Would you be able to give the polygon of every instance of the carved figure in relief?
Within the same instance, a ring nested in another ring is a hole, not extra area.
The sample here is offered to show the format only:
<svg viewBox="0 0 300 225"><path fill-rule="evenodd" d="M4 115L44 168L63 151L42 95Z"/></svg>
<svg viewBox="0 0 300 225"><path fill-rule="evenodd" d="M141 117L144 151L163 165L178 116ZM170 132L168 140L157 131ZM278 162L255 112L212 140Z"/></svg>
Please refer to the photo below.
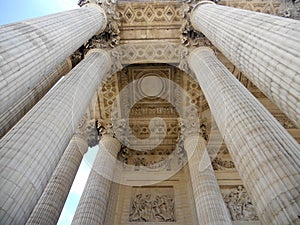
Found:
<svg viewBox="0 0 300 225"><path fill-rule="evenodd" d="M212 164L214 170L219 170L230 169L235 168L235 166L233 162L232 161L222 160L221 158L217 157L212 161Z"/></svg>
<svg viewBox="0 0 300 225"><path fill-rule="evenodd" d="M142 204L141 219L146 222L146 221L150 221L151 220L152 208L151 198L151 194L147 194L144 199L143 198Z"/></svg>
<svg viewBox="0 0 300 225"><path fill-rule="evenodd" d="M162 199L160 207L160 213L157 215L163 219L163 221L174 221L173 208L173 200L168 197L169 196L164 195L160 198Z"/></svg>
<svg viewBox="0 0 300 225"><path fill-rule="evenodd" d="M141 204L142 194L137 194L135 198L132 203L132 207L129 217L130 215L130 221L140 221L141 217L142 206Z"/></svg>
<svg viewBox="0 0 300 225"><path fill-rule="evenodd" d="M230 193L224 195L224 199L233 221L254 221L258 220L257 214L255 208L250 199L246 191L243 186L239 186L235 189L232 189Z"/></svg>
<svg viewBox="0 0 300 225"><path fill-rule="evenodd" d="M133 200L132 203L131 211L129 215L129 221L134 222L173 222L175 221L174 210L174 199L166 195L156 195L146 194L144 197L143 194L137 194Z"/></svg>

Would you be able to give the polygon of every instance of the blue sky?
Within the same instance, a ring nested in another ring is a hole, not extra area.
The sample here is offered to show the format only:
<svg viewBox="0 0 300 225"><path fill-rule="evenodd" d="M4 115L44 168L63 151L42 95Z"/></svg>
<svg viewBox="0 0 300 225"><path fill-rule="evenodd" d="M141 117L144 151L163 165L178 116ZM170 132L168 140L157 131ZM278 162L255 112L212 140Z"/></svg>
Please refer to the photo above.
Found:
<svg viewBox="0 0 300 225"><path fill-rule="evenodd" d="M78 0L16 0L10 1L4 0L0 0L0 25L16 22L28 19L42 16L58 12L72 9L79 8L77 4ZM71 224L72 219L78 203L82 192L90 171L93 161L98 150L98 145L88 151L85 155L77 174L72 187L65 206L61 215L61 217L58 223L60 225L67 225Z"/></svg>
<svg viewBox="0 0 300 225"><path fill-rule="evenodd" d="M78 204L87 179L91 169L92 164L95 158L95 156L98 151L99 147L97 146L93 148L89 148L88 152L85 155L80 166L74 181L67 199L66 202L65 206L61 214L61 216L58 222L58 225L70 225L72 220Z"/></svg>
<svg viewBox="0 0 300 225"><path fill-rule="evenodd" d="M53 13L71 9L78 8L77 4L78 0L14 0L10 1L6 0L0 0L0 25L11 23L26 19L33 18Z"/></svg>

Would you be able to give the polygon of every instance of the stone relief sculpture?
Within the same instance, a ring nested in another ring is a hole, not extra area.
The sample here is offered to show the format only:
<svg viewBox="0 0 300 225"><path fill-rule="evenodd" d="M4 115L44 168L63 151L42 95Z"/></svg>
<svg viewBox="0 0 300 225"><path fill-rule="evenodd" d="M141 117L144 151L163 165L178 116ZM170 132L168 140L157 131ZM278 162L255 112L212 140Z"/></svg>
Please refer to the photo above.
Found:
<svg viewBox="0 0 300 225"><path fill-rule="evenodd" d="M255 208L250 199L248 195L248 194L243 186L237 186L239 187L226 191L222 190L224 200L230 213L231 217L233 221L257 221L258 217Z"/></svg>
<svg viewBox="0 0 300 225"><path fill-rule="evenodd" d="M217 157L212 161L212 163L213 169L216 170L232 169L236 167L235 166L233 162L228 160L222 160L221 158Z"/></svg>
<svg viewBox="0 0 300 225"><path fill-rule="evenodd" d="M175 222L174 209L174 199L167 195L144 194L139 193L133 198L129 217L129 221L132 222Z"/></svg>
<svg viewBox="0 0 300 225"><path fill-rule="evenodd" d="M135 167L134 168L135 171L140 171L141 167L144 167L148 169L159 169L169 171L172 169L171 166L171 159L162 157L157 160L147 161L146 160L144 157L140 158L141 157L135 157L133 158Z"/></svg>

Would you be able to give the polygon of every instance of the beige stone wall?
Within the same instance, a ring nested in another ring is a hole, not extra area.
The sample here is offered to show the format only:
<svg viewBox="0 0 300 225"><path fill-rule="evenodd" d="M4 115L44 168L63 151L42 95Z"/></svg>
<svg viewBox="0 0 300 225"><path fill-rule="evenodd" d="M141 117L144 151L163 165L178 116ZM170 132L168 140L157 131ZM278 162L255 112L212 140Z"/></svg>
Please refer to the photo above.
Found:
<svg viewBox="0 0 300 225"><path fill-rule="evenodd" d="M152 224L157 224L157 222L129 222L130 215L130 211L132 207L132 203L133 197L137 193L149 194L161 196L166 195L166 190L172 190L174 195L174 212L176 221L172 222L165 222L162 224L169 225L184 225L188 224L190 225L194 225L198 224L193 199L191 186L189 176L189 172L187 166L179 172L167 180L162 182L156 183L152 185L146 186L139 186L119 185L118 191L118 197L114 196L110 198L117 203L113 211L115 212L114 217L109 220L106 224L110 225L117 224L127 225ZM135 180L127 180L128 184L132 183L136 183L136 180L142 181L145 179L145 175L141 172L137 171L136 173ZM160 176L164 176L162 171L152 175L154 179L156 176L158 180ZM122 174L125 179L129 178L129 174Z"/></svg>

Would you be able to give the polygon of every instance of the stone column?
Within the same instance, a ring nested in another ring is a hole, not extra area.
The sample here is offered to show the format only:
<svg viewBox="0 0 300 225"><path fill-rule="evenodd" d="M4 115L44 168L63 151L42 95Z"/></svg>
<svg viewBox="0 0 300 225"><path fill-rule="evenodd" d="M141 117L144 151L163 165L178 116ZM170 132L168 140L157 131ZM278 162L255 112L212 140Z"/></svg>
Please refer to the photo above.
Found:
<svg viewBox="0 0 300 225"><path fill-rule="evenodd" d="M256 205L258 214L260 219L263 224L295 224L299 222L300 202L300 146L280 124L261 104L226 68L216 57L211 49L207 48L198 48L193 51L189 58L189 63L191 68L195 73L215 119L219 129L223 136L232 158L240 175L244 185L251 198Z"/></svg>
<svg viewBox="0 0 300 225"><path fill-rule="evenodd" d="M80 124L60 160L45 189L42 195L30 216L28 221L27 221L26 225L56 225L58 221L71 187L82 159L88 148L87 138L85 133L86 131L86 122L84 117Z"/></svg>
<svg viewBox="0 0 300 225"><path fill-rule="evenodd" d="M0 141L0 181L1 185L0 200L0 225L17 224L25 224L32 211L48 182L55 168L70 140L93 95L99 86L102 78L111 68L111 62L110 57L105 51L99 50L95 50L89 52L85 59L78 64L68 75L68 76L47 93L47 95L38 102Z"/></svg>
<svg viewBox="0 0 300 225"><path fill-rule="evenodd" d="M184 142L184 148L187 153L188 157L188 162L190 173L198 221L199 224L208 225L226 225L231 224L231 219L224 201L220 191L220 189L212 167L210 159L206 149L206 142L200 133L200 124L195 126L195 121L185 120L180 119L179 125L181 126L181 131Z"/></svg>
<svg viewBox="0 0 300 225"><path fill-rule="evenodd" d="M121 147L121 146L118 140L109 135L103 135L100 141L99 145L99 151L97 155L84 190L83 192L72 222L72 225L104 225L107 207L114 174L114 169L116 161L117 155Z"/></svg>
<svg viewBox="0 0 300 225"><path fill-rule="evenodd" d="M90 7L85 7L78 9L58 13L38 18L1 26L0 27L0 115L4 112L15 102L29 90L35 87L38 82L50 73L61 63L89 39L98 32L103 31L106 26L106 16L104 10L97 5L91 3Z"/></svg>
<svg viewBox="0 0 300 225"><path fill-rule="evenodd" d="M0 139L28 112L54 85L60 78L69 72L72 68L72 64L70 59L68 58L53 71L49 74L37 84L34 88L30 90L24 95L20 98L6 111L0 115Z"/></svg>
<svg viewBox="0 0 300 225"><path fill-rule="evenodd" d="M300 38L300 21L244 10L211 4L200 4L194 9L191 19L192 24L195 29L202 32L238 69L242 72L300 128L300 78L300 46L299 42Z"/></svg>

